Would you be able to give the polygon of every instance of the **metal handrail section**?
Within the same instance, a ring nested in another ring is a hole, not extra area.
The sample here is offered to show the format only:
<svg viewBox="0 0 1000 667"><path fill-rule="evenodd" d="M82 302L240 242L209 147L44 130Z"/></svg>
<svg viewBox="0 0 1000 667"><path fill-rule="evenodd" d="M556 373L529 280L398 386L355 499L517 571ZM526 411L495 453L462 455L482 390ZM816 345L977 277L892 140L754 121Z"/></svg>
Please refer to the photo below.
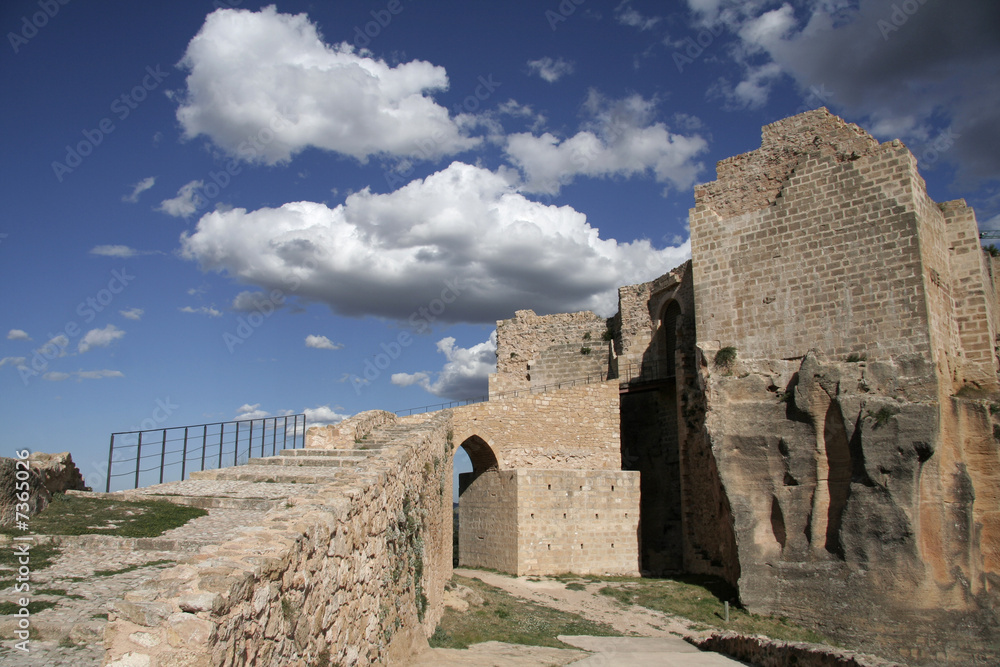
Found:
<svg viewBox="0 0 1000 667"><path fill-rule="evenodd" d="M529 388L470 398L395 411L397 416L405 416L446 409L484 402L494 399L514 398L564 388L616 379L622 384L627 384L665 379L673 375L666 375L668 366L665 360L655 359L641 362L631 363L616 372L603 372L598 375L592 375Z"/></svg>
<svg viewBox="0 0 1000 667"><path fill-rule="evenodd" d="M178 479L183 480L192 470L204 470L245 463L257 452L262 457L269 448L272 456L280 449L297 449L305 446L306 414L292 415L112 433L109 450L106 492L111 492L112 478L127 477L132 485L123 488L139 488L143 483L161 483Z"/></svg>

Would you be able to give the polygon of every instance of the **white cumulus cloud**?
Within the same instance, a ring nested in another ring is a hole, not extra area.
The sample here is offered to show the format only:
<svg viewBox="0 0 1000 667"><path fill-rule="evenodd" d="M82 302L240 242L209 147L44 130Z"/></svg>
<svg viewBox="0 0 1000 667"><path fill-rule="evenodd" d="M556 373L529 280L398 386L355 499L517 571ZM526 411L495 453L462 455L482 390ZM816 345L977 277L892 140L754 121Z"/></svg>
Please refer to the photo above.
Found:
<svg viewBox="0 0 1000 667"><path fill-rule="evenodd" d="M206 315L210 317L220 317L223 313L213 306L203 306L196 308L190 306L187 306L179 308L180 312L191 314L199 314Z"/></svg>
<svg viewBox="0 0 1000 667"><path fill-rule="evenodd" d="M157 209L174 217L188 218L198 211L206 202L198 192L204 185L203 180L193 180L182 186L174 198L163 200Z"/></svg>
<svg viewBox="0 0 1000 667"><path fill-rule="evenodd" d="M539 136L527 133L509 135L505 149L508 156L524 175L525 183L522 189L529 192L555 194L577 176L601 177L622 176L630 177L650 173L660 182L669 183L681 191L692 186L703 167L695 158L707 149L707 143L699 134L685 135L670 132L665 124L651 121L655 103L635 94L621 101L608 100L592 90L584 107L593 118L574 136L564 139L547 132Z"/></svg>
<svg viewBox="0 0 1000 667"><path fill-rule="evenodd" d="M458 400L483 396L488 393L488 374L496 372L496 332L494 331L488 340L467 348L457 347L454 337L444 338L437 343L437 350L445 356L446 362L439 372L398 373L391 375L391 382L398 386L418 385L436 396Z"/></svg>
<svg viewBox="0 0 1000 667"><path fill-rule="evenodd" d="M318 349L331 350L338 350L343 348L343 344L335 343L325 336L319 335L308 335L305 339L306 347Z"/></svg>
<svg viewBox="0 0 1000 667"><path fill-rule="evenodd" d="M328 425L338 423L351 415L339 413L328 405L311 408L307 408L303 410L303 414L305 414L307 427Z"/></svg>
<svg viewBox="0 0 1000 667"><path fill-rule="evenodd" d="M555 59L547 56L537 60L527 62L530 71L550 83L554 83L564 76L570 74L574 71L574 63L566 60L560 57Z"/></svg>
<svg viewBox="0 0 1000 667"><path fill-rule="evenodd" d="M140 253L131 247L124 245L97 245L88 252L93 255L126 258L135 256Z"/></svg>
<svg viewBox="0 0 1000 667"><path fill-rule="evenodd" d="M113 342L123 337L126 332L119 329L113 324L109 324L101 329L92 329L85 334L78 345L78 352L82 354L95 347L107 347Z"/></svg>
<svg viewBox="0 0 1000 667"><path fill-rule="evenodd" d="M648 17L644 16L630 5L630 0L625 0L615 9L615 15L618 22L624 25L637 28L641 31L650 30L660 21L660 17Z"/></svg>
<svg viewBox="0 0 1000 667"><path fill-rule="evenodd" d="M237 408L236 420L250 420L271 417L270 412L260 409L261 404L259 403L251 405L247 403Z"/></svg>
<svg viewBox="0 0 1000 667"><path fill-rule="evenodd" d="M385 195L365 190L348 196L344 204L331 208L322 203L298 202L252 211L238 208L204 215L193 232L182 234L182 256L199 262L204 271L227 272L234 280L268 289L295 289L299 299L326 303L336 312L352 316L373 315L407 320L492 323L523 307L546 313L592 309L608 316L616 310L618 285L649 281L684 261L691 254L688 244L658 249L645 239L625 243L603 238L581 213L567 206L557 207L531 201L517 191L514 175L456 162L445 169Z"/></svg>
<svg viewBox="0 0 1000 667"><path fill-rule="evenodd" d="M53 371L46 373L42 376L45 380L54 382L63 381L75 377L78 381L86 379L93 379L114 378L125 377L122 372L115 370L101 369L103 370L85 371L81 370L70 373Z"/></svg>
<svg viewBox="0 0 1000 667"><path fill-rule="evenodd" d="M27 359L24 357L5 357L0 360L0 368L7 364L10 364L16 367L22 366L26 363Z"/></svg>
<svg viewBox="0 0 1000 667"><path fill-rule="evenodd" d="M31 340L30 336L25 331L18 329L11 329L7 335L7 340Z"/></svg>
<svg viewBox="0 0 1000 667"><path fill-rule="evenodd" d="M309 146L349 155L363 161L372 155L386 154L430 159L473 148L480 141L463 133L462 118L451 118L447 109L434 101L429 94L449 88L445 69L420 60L389 66L386 62L356 53L350 44L328 45L305 14L281 14L272 5L258 12L236 9L220 9L208 15L200 31L190 42L180 65L190 72L177 116L188 139L204 134L226 151L249 162L282 163Z"/></svg>
<svg viewBox="0 0 1000 667"><path fill-rule="evenodd" d="M122 200L127 202L134 203L138 201L140 195L154 186L155 182L155 177L148 177L140 181L133 186L133 191L129 194L122 197Z"/></svg>
<svg viewBox="0 0 1000 667"><path fill-rule="evenodd" d="M127 319L136 321L140 320L143 315L145 311L140 308L132 308L128 310L123 310L119 311L122 316Z"/></svg>

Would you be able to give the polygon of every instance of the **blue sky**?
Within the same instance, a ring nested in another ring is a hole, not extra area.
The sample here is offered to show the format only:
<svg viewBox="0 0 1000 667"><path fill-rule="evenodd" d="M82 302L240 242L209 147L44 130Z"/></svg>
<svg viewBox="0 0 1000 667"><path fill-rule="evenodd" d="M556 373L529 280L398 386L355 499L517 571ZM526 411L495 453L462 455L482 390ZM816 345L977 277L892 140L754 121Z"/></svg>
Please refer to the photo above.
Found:
<svg viewBox="0 0 1000 667"><path fill-rule="evenodd" d="M89 479L98 483L111 431L303 412L316 424L371 408L401 409L485 393L495 322L524 307L546 312L588 309L612 315L616 285L647 281L688 258L686 221L694 184L714 179L715 161L758 147L761 125L822 104L885 140L900 137L919 158L931 195L940 201L963 197L976 207L981 228L1000 228L1000 11L994 3L687 0L683 2L571 0L497 3L385 1L324 3L188 2L157 3L15 0L0 8L3 113L0 271L5 284L0 379L6 449L70 450Z"/></svg>

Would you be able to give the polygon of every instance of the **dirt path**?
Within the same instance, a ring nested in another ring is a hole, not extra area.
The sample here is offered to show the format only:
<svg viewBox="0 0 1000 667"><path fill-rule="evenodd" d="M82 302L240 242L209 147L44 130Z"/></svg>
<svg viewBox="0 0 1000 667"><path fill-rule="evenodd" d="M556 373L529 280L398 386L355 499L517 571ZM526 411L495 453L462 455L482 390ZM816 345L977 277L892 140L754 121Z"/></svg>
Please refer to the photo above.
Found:
<svg viewBox="0 0 1000 667"><path fill-rule="evenodd" d="M589 620L606 623L625 636L659 637L668 636L682 636L690 633L686 623L678 618L638 606L625 607L613 599L597 592L607 583L585 583L585 590L570 590L563 582L545 577L531 577L542 581L532 581L524 577L512 577L500 574L475 570L455 569L455 575L479 579L488 584L502 589L515 596L563 611L580 614Z"/></svg>
<svg viewBox="0 0 1000 667"><path fill-rule="evenodd" d="M583 590L570 589L561 581L544 577L529 579L476 570L456 569L454 574L469 578L477 578L514 596L558 610L578 614L589 620L608 624L626 638L560 638L567 643L587 649L589 654L576 650L521 646L489 641L466 649L431 649L419 655L410 664L414 667L535 667L541 665L617 665L628 664L637 667L648 664L661 666L742 665L718 654L702 652L679 638L692 633L684 620L634 605L627 607L598 592L606 583L585 583Z"/></svg>

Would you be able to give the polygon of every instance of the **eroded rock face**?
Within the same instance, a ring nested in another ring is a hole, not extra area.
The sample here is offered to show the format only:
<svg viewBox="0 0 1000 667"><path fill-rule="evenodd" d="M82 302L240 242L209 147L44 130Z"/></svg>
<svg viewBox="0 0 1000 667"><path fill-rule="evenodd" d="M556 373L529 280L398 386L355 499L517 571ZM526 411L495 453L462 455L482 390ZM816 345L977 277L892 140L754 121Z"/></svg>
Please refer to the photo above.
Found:
<svg viewBox="0 0 1000 667"><path fill-rule="evenodd" d="M38 514L51 500L53 495L70 490L90 490L68 452L53 454L34 452L28 456L28 479L19 480L17 472L25 468L18 466L17 459L0 457L0 526L14 525L16 506L19 502L17 495L23 488L18 489L18 482L27 482L29 495L27 503L29 515Z"/></svg>
<svg viewBox="0 0 1000 667"><path fill-rule="evenodd" d="M940 657L933 653L905 653L907 637L916 622L924 635L936 635L933 645L947 654L972 655L995 644L998 635L987 580L997 576L980 554L980 535L995 515L995 503L976 503L980 487L990 499L1000 461L994 440L991 460L985 440L992 439L992 425L981 402L947 398L942 402L924 395L922 376L934 373L916 360L874 363L821 362L812 352L800 361L741 360L727 371L703 366L707 405L704 429L731 512L740 569L737 584L742 602L751 610L813 621L832 636L860 641L874 649L918 661ZM966 627L960 636L940 629ZM979 449L970 453L969 442L978 443Z"/></svg>

